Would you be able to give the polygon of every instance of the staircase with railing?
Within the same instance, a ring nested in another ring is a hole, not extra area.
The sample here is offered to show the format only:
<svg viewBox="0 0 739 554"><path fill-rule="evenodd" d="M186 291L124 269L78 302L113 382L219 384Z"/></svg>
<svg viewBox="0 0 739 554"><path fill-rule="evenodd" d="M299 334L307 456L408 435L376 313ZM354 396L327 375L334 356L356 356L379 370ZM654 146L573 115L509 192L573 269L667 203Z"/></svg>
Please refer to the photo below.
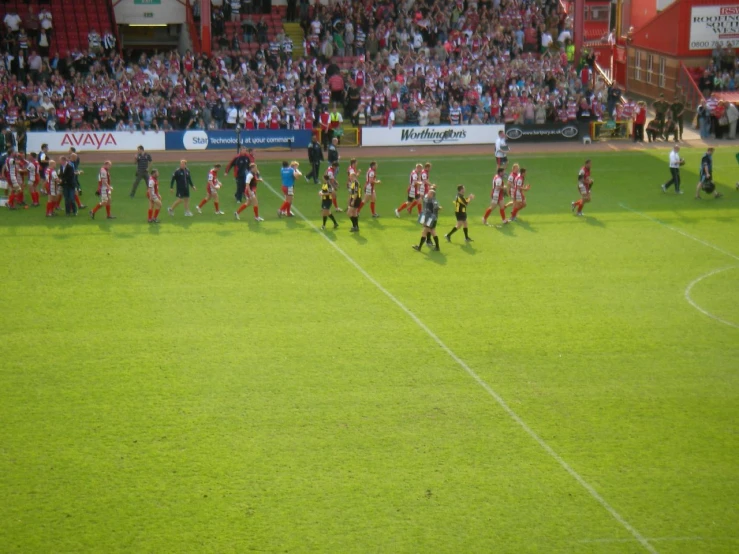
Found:
<svg viewBox="0 0 739 554"><path fill-rule="evenodd" d="M703 70L700 68L689 68L682 62L680 62L677 81L677 85L682 89L685 100L687 110L695 111L700 102L705 99L697 83Z"/></svg>

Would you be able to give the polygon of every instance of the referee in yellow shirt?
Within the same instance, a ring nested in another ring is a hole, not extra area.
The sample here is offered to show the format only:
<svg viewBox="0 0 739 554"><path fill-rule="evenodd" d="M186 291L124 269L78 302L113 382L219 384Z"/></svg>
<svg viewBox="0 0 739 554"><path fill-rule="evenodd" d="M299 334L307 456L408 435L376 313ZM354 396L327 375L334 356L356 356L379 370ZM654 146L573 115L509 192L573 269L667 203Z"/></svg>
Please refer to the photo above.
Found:
<svg viewBox="0 0 739 554"><path fill-rule="evenodd" d="M474 199L474 194L471 194L467 197L465 197L465 187L462 185L458 185L457 190L457 195L454 201L454 205L456 220L456 225L445 237L448 242L451 242L451 237L461 226L463 229L466 243L473 242L473 239L469 237L468 233L467 212L468 203Z"/></svg>

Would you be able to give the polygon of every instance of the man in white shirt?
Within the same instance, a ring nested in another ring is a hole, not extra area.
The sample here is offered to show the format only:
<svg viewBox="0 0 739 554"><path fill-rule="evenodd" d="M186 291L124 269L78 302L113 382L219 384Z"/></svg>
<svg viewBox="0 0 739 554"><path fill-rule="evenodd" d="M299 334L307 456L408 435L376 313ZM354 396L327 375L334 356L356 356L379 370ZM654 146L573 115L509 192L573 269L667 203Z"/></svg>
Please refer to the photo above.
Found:
<svg viewBox="0 0 739 554"><path fill-rule="evenodd" d="M502 129L498 134L495 144L495 153L497 165L497 168L501 168L506 169L508 161L507 154L509 150L506 140L505 133Z"/></svg>
<svg viewBox="0 0 739 554"><path fill-rule="evenodd" d="M667 192L667 189L674 184L676 194L684 194L680 189L680 167L684 164L684 160L679 156L680 147L679 145L675 145L669 155L669 166L671 175L671 179L666 183L661 186L663 192Z"/></svg>
<svg viewBox="0 0 739 554"><path fill-rule="evenodd" d="M544 52L549 49L549 48L553 41L553 39L551 35L548 31L546 31L541 35L542 52Z"/></svg>
<svg viewBox="0 0 739 554"><path fill-rule="evenodd" d="M227 114L226 121L228 128L234 129L236 125L238 114L238 109L234 105L230 105L227 110Z"/></svg>
<svg viewBox="0 0 739 554"><path fill-rule="evenodd" d="M6 26L8 33L16 33L19 31L21 20L17 13L12 12L8 12L5 16L3 20Z"/></svg>

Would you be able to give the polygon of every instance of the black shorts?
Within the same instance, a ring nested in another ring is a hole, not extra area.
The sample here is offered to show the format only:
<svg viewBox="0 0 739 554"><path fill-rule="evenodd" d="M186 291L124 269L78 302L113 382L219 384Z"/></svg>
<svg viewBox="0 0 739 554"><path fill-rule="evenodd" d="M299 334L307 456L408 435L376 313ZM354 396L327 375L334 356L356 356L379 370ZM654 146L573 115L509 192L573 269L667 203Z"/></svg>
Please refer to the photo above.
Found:
<svg viewBox="0 0 739 554"><path fill-rule="evenodd" d="M176 197L179 198L189 198L189 189L187 188L183 189L177 188L176 193Z"/></svg>
<svg viewBox="0 0 739 554"><path fill-rule="evenodd" d="M467 221L467 214L465 213L457 213L455 212L456 219L458 222L462 222Z"/></svg>
<svg viewBox="0 0 739 554"><path fill-rule="evenodd" d="M321 208L324 210L330 210L332 206L332 200L330 199L322 199L321 204Z"/></svg>
<svg viewBox="0 0 739 554"><path fill-rule="evenodd" d="M508 159L507 156L504 156L500 158L496 158L498 167L499 166L505 165L508 163Z"/></svg>
<svg viewBox="0 0 739 554"><path fill-rule="evenodd" d="M407 196L407 202L412 202L418 199L418 196Z"/></svg>
<svg viewBox="0 0 739 554"><path fill-rule="evenodd" d="M350 207L358 209L360 207L361 203L361 199L360 198L350 199Z"/></svg>

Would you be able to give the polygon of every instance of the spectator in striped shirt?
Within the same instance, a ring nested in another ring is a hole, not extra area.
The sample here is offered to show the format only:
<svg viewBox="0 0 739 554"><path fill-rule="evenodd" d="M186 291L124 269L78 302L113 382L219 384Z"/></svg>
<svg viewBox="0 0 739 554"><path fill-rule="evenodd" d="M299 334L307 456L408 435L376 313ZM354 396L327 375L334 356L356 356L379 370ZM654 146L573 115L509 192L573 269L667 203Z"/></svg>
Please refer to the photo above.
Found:
<svg viewBox="0 0 739 554"><path fill-rule="evenodd" d="M138 186L141 181L148 182L149 174L149 169L152 159L150 155L146 153L144 148L141 144L138 148L135 160L137 169L136 170L136 176L131 190L130 197L134 197Z"/></svg>
<svg viewBox="0 0 739 554"><path fill-rule="evenodd" d="M460 125L461 123L462 110L460 108L458 102L454 102L453 107L449 111L449 120L451 125Z"/></svg>

